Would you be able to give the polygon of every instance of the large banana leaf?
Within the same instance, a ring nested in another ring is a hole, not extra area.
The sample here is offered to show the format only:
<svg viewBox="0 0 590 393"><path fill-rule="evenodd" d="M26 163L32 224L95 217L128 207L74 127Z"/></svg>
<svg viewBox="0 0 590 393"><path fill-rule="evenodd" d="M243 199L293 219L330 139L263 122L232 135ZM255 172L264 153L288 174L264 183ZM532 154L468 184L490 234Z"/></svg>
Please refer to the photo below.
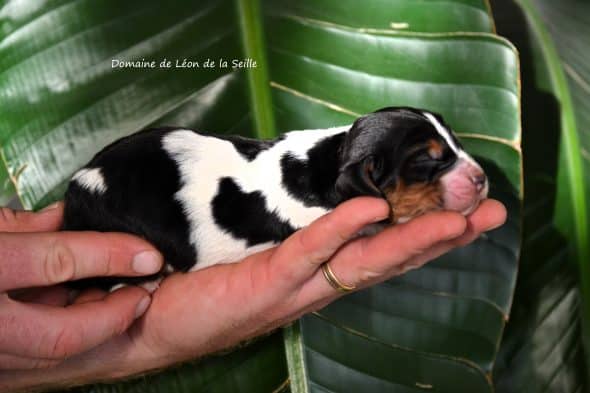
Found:
<svg viewBox="0 0 590 393"><path fill-rule="evenodd" d="M586 203L586 213L590 213L589 207L590 203L590 52L590 2L564 0L560 1L532 0L530 10L534 9L539 15L538 23L542 23L545 28L550 33L550 37L545 37L546 41L554 40L556 50L556 60L560 62L568 83L564 87L569 91L571 98L568 102L575 117L575 123L572 123L572 132L577 133L579 141L582 164L582 175L577 179L586 185L585 199ZM589 249L590 240L583 244ZM587 223L590 219L590 214L586 217ZM590 255L586 253L586 258Z"/></svg>
<svg viewBox="0 0 590 393"><path fill-rule="evenodd" d="M565 71L569 69L569 74L578 76L575 70L568 65L568 59L564 58L565 62L561 61L557 50L539 13L539 9L547 11L548 6L542 7L543 1L519 0L519 3L527 15L531 27L539 39L544 59L547 64L552 87L560 104L561 124L561 141L559 163L555 220L557 227L564 236L573 240L572 244L579 269L579 281L582 298L583 336L586 349L586 358L590 363L590 196L590 184L588 180L590 175L588 161L585 156L584 146L580 141L588 141L587 123L577 123L578 117L584 121L585 117L575 115L583 111L587 103L582 100L589 97L587 93L580 96L580 90L588 86L578 86L577 83L584 82L584 78L578 78L573 85L578 94L578 99L573 101ZM585 10L576 5L575 11L583 12ZM570 45L575 41L571 38L566 45ZM560 48L565 43L558 42ZM549 26L560 22L555 21ZM568 52L564 48L561 52Z"/></svg>
<svg viewBox="0 0 590 393"><path fill-rule="evenodd" d="M492 180L492 195L506 202L511 216L506 226L416 272L343 299L288 331L286 343L294 391L378 391L407 392L425 389L444 392L491 392L490 374L509 309L516 277L519 243L521 183L518 71L517 52L505 41L487 33L493 29L486 2L473 0L423 1L406 0L266 2L264 20L257 13L256 1L171 1L164 7L157 1L78 0L45 2L25 0L4 5L0 10L0 142L2 155L25 207L39 207L61 196L66 179L97 150L116 138L151 124L177 124L209 130L261 136L273 135L273 117L281 130L348 124L355 116L388 105L424 106L441 113L458 132L467 148L481 159ZM112 69L111 59L230 59L251 56L264 66L247 72L229 69ZM277 376L269 386L282 386L280 363L274 359L264 364ZM232 376L257 382L258 376L236 371ZM178 391L177 376L172 374L169 390ZM225 391L212 384L203 391ZM469 29L478 33L462 34L453 31ZM272 339L262 344L271 352ZM124 390L137 389L135 384L126 384ZM248 391L269 391L259 386Z"/></svg>
<svg viewBox="0 0 590 393"><path fill-rule="evenodd" d="M510 39L519 49L522 67L523 121L523 153L525 174L524 223L524 240L519 275L511 319L506 330L494 375L498 393L526 393L549 392L571 393L588 391L587 370L583 349L580 316L580 297L575 263L571 251L573 239L564 237L554 224L557 187L556 179L559 165L559 143L562 132L561 114L563 104L559 101L542 48L543 42L530 25L530 21L513 0L495 0L494 13L499 33Z"/></svg>
<svg viewBox="0 0 590 393"><path fill-rule="evenodd" d="M585 174L586 185L590 187L590 51L590 2L571 0L550 1L546 0L533 0L533 4L538 11L544 24L550 33L554 41L568 80L576 117L580 141L585 168Z"/></svg>
<svg viewBox="0 0 590 393"><path fill-rule="evenodd" d="M555 217L558 228L565 234L573 237L575 250L579 261L581 290L585 301L583 313L587 324L590 324L590 215L588 208L590 201L590 196L586 193L587 187L584 183L585 178L583 160L574 107L568 87L568 83L556 49L532 1L528 0L517 1L525 11L530 25L539 41L542 54L548 68L551 86L560 105L561 127L562 131L561 138L560 162L558 172L558 181L556 211ZM590 327L586 331L586 339L590 346Z"/></svg>
<svg viewBox="0 0 590 393"><path fill-rule="evenodd" d="M584 303L584 312L587 325L584 330L588 352L590 352L590 3L567 0L558 2L542 0L533 0L533 4L539 13L544 24L549 31L556 45L563 69L567 77L568 85L571 96L571 106L576 118L575 127L570 131L578 133L582 163L582 176L576 177L577 181L583 181L585 185L585 191L582 197L585 201L586 219L575 215L572 219L586 225L580 237L586 240L579 245L580 278ZM566 224L572 215L571 211L559 212L557 219L561 227L571 228ZM561 191L567 204L568 198L567 191ZM562 154L566 156L572 152L566 151Z"/></svg>

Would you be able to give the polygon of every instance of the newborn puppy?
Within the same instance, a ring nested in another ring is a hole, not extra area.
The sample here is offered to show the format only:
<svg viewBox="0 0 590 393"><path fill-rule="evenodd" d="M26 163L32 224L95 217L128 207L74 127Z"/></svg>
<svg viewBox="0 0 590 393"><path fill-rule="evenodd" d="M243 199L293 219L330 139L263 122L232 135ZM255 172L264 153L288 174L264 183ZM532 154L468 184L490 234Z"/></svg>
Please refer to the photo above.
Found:
<svg viewBox="0 0 590 393"><path fill-rule="evenodd" d="M276 139L263 141L234 136L215 136L181 128L159 128L142 131L119 140L103 149L85 167L74 174L65 197L65 215L63 229L75 231L86 230L128 232L144 238L156 246L166 258L165 271L194 271L214 264L232 262L276 245L293 233L348 199L364 195L387 199L391 207L390 224L405 222L428 211L447 210L470 214L487 195L488 185L486 177L480 166L469 156L440 116L424 110L389 107L361 117L350 126L289 132ZM137 282L137 279L117 278L92 283L104 287L123 282Z"/></svg>

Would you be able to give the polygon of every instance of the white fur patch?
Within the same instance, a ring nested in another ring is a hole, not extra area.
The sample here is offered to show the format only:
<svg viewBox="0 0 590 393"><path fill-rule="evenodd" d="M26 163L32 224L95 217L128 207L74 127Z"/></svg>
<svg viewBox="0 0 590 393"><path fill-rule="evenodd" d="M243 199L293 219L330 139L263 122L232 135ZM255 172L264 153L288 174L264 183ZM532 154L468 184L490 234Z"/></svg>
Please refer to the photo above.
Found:
<svg viewBox="0 0 590 393"><path fill-rule="evenodd" d="M437 131L445 140L450 147L455 153L459 154L460 150L458 146L455 143L450 135L449 131L437 120L435 116L430 113L426 112L422 112L427 119L431 122Z"/></svg>
<svg viewBox="0 0 590 393"><path fill-rule="evenodd" d="M270 248L277 243L271 242L248 247L246 240L238 240L217 226L212 215L211 203L217 192L220 178L231 177L245 194L258 191L265 197L267 210L276 214L282 220L297 228L305 226L329 211L320 207L307 207L300 201L292 197L282 185L282 171L279 163L282 156L287 153L300 159L307 159L307 151L320 140L348 130L350 126L319 130L294 131L285 134L285 138L270 148L259 153L254 160L249 161L236 150L231 142L213 137L201 135L189 130L174 131L163 138L163 147L177 163L180 171L182 187L176 194L176 198L183 206L191 228L190 239L192 244L197 247L198 262L192 270L197 270L215 264L237 261L248 255Z"/></svg>
<svg viewBox="0 0 590 393"><path fill-rule="evenodd" d="M80 170L73 175L72 180L77 182L81 186L92 192L104 193L107 189L104 177L101 172L100 168L86 168Z"/></svg>

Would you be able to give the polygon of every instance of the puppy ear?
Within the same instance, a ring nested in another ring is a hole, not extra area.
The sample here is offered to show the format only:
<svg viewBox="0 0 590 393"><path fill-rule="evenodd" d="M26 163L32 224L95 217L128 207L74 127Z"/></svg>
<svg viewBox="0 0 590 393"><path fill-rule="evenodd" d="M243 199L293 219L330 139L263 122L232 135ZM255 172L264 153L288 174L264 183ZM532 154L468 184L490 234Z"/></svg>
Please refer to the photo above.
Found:
<svg viewBox="0 0 590 393"><path fill-rule="evenodd" d="M341 171L337 178L335 187L342 200L344 200L359 196L368 196L383 197L383 195L375 184L374 178L375 164L376 164L373 156L369 156L359 162L346 165Z"/></svg>

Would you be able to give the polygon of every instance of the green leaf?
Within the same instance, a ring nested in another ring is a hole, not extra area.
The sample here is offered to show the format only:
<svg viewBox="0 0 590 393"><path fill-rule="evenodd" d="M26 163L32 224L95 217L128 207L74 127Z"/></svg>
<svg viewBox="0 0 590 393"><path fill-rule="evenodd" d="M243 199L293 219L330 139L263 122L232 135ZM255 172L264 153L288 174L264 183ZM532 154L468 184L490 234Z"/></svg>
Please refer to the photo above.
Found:
<svg viewBox="0 0 590 393"><path fill-rule="evenodd" d="M561 106L561 141L560 162L558 174L558 193L556 215L556 222L560 230L566 234L573 233L580 270L580 281L582 293L585 300L584 313L586 321L590 324L590 214L588 207L590 196L586 194L585 177L580 144L574 109L569 90L567 80L555 47L533 4L530 0L519 0L519 3L524 9L531 27L540 43L540 48L547 66L552 87ZM586 333L588 342L590 346L590 333Z"/></svg>
<svg viewBox="0 0 590 393"><path fill-rule="evenodd" d="M286 345L293 391L380 391L409 392L427 389L443 392L492 392L490 375L512 299L519 251L521 178L518 65L517 53L509 43L491 34L493 27L486 1L456 0L421 2L405 0L265 2L263 23L255 1L172 1L163 6L157 1L76 0L47 3L25 0L0 7L0 101L0 146L8 169L22 168L16 185L25 206L38 208L62 195L68 177L100 148L123 135L153 124L177 124L209 131L261 136L272 135L274 129L316 128L350 123L357 116L387 105L412 105L440 112L458 132L466 148L480 159L491 179L491 195L503 201L509 209L509 223L469 246L455 251L422 269L347 297L316 314L303 318L299 329L289 330ZM212 69L112 68L112 59L131 60L228 60L250 56L264 66L253 70ZM285 376L277 357L265 363L278 383ZM177 392L179 377L171 370L168 383L155 377L148 379ZM230 377L257 384L257 375L236 370ZM253 352L237 353L251 361L259 360ZM223 385L212 384L204 391L225 391ZM196 366L194 378L199 381L206 372ZM212 366L217 374L222 366L221 360ZM119 389L140 389L131 384Z"/></svg>
<svg viewBox="0 0 590 393"><path fill-rule="evenodd" d="M586 188L586 205L590 204L590 56L588 52L590 45L590 3L577 1L567 0L556 2L552 2L544 0L533 0L533 4L538 12L543 24L553 39L564 72L567 78L572 107L576 120L576 129L578 136L583 164L583 175Z"/></svg>
<svg viewBox="0 0 590 393"><path fill-rule="evenodd" d="M243 393L263 392L282 393L288 389L288 380L286 376L286 365L281 343L281 335L276 333L269 337L258 341L243 349L235 351L223 356L212 356L202 361L190 362L178 367L171 368L166 372L135 379L117 384L98 384L89 389L85 387L66 391L74 393L80 393L88 391L110 393L160 393L164 392L185 393L216 393L220 392Z"/></svg>
<svg viewBox="0 0 590 393"><path fill-rule="evenodd" d="M337 2L329 0L305 1L277 0L272 1L266 0L265 5L266 9L284 13L301 18L322 21L338 25L374 31L407 32L407 31L428 33L461 31L476 32L492 32L494 28L493 21L489 13L490 8L487 0L454 0L432 1L427 4L423 1L399 0L372 0L361 3L355 0L342 0Z"/></svg>
<svg viewBox="0 0 590 393"><path fill-rule="evenodd" d="M590 3L568 0L556 2L551 2L543 0L532 1L538 11L544 24L554 40L568 83L572 108L575 115L576 123L575 132L577 130L582 162L583 181L585 185L585 192L582 197L585 201L586 219L567 209L568 198L567 191L561 191L562 199L560 207L563 211L557 218L560 228L570 228L571 222L579 222L578 225L585 225L579 237L586 241L578 245L578 250L580 269L580 278L584 300L584 312L587 325L584 330L586 337L587 352L590 352L590 57L588 53L590 49ZM572 155L572 151L563 151L563 155ZM577 182L582 180L578 175L573 181ZM581 195L584 190L576 190Z"/></svg>
<svg viewBox="0 0 590 393"><path fill-rule="evenodd" d="M523 123L523 143L525 182L523 248L513 310L503 340L494 373L494 378L498 393L513 393L561 392L565 393L586 392L588 388L586 376L587 368L583 351L580 318L581 305L574 259L571 253L573 239L563 236L554 223L557 188L556 178L559 167L559 143L563 126L561 120L562 104L551 77L551 67L547 62L542 47L543 43L516 2L508 0L494 2L494 12L499 33L510 39L519 49L522 67Z"/></svg>
<svg viewBox="0 0 590 393"><path fill-rule="evenodd" d="M560 164L558 174L557 198L555 219L558 228L566 237L573 233L574 243L579 269L579 278L582 300L583 333L586 349L586 360L590 362L590 215L589 207L590 201L589 184L584 182L589 176L583 172L588 169L588 165L584 165L583 156L584 151L579 138L587 132L581 132L576 121L575 111L564 69L561 64L557 51L533 3L527 0L520 3L527 14L531 24L542 43L543 53L549 68L552 85L561 104L562 130L562 137L560 149Z"/></svg>

